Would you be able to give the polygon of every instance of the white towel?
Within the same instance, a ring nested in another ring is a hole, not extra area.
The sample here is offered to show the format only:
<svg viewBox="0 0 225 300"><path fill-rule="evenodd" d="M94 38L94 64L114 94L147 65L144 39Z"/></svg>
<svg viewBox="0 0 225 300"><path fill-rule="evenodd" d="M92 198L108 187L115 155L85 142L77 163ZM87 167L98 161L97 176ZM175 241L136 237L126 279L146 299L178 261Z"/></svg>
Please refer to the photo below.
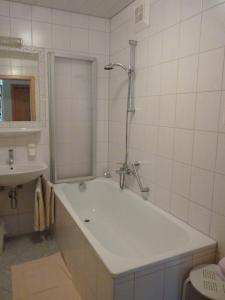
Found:
<svg viewBox="0 0 225 300"><path fill-rule="evenodd" d="M218 264L222 273L223 273L224 279L225 277L225 257L223 257L219 262Z"/></svg>
<svg viewBox="0 0 225 300"><path fill-rule="evenodd" d="M54 222L54 192L52 184L44 177L43 176L41 181L42 183L43 195L45 207L45 221L46 229L49 229L52 224L53 226Z"/></svg>
<svg viewBox="0 0 225 300"><path fill-rule="evenodd" d="M35 189L34 208L34 227L35 231L44 231L45 229L45 211L43 195L42 184L40 176L37 180L36 189Z"/></svg>
<svg viewBox="0 0 225 300"><path fill-rule="evenodd" d="M54 223L55 213L55 196L53 186L44 176L42 176L38 178L36 186L35 192L34 219L34 227L35 231L43 231L50 228Z"/></svg>

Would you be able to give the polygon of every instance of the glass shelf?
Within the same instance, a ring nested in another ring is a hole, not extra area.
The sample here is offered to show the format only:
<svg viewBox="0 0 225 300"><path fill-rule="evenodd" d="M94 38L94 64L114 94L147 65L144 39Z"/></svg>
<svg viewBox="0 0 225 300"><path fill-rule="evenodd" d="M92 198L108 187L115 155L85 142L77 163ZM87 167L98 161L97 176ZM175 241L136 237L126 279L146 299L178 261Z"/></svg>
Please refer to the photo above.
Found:
<svg viewBox="0 0 225 300"><path fill-rule="evenodd" d="M0 129L0 137L6 137L21 136L32 135L30 134L40 133L41 129L39 128L27 128L25 127L21 128L3 127L1 128Z"/></svg>

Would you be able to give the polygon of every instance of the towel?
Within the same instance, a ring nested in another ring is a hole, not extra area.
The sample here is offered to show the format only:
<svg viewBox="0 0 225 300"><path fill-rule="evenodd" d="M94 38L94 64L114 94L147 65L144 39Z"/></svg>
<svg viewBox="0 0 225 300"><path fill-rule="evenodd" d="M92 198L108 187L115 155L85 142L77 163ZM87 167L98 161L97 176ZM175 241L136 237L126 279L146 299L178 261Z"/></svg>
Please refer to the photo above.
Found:
<svg viewBox="0 0 225 300"><path fill-rule="evenodd" d="M41 231L45 230L45 211L44 204L43 193L41 180L40 176L37 180L36 189L35 188L34 206L34 227L35 231Z"/></svg>
<svg viewBox="0 0 225 300"><path fill-rule="evenodd" d="M223 275L225 278L225 257L223 257L219 262L218 264Z"/></svg>
<svg viewBox="0 0 225 300"><path fill-rule="evenodd" d="M50 227L50 226L54 224L54 212L55 208L54 190L52 185L46 178L42 176L41 178L42 184L44 201L45 205L45 220L46 228L49 229Z"/></svg>
<svg viewBox="0 0 225 300"><path fill-rule="evenodd" d="M38 178L35 192L34 221L34 227L35 231L43 231L49 229L54 223L54 199L54 192L53 187L49 181L44 177L43 176Z"/></svg>

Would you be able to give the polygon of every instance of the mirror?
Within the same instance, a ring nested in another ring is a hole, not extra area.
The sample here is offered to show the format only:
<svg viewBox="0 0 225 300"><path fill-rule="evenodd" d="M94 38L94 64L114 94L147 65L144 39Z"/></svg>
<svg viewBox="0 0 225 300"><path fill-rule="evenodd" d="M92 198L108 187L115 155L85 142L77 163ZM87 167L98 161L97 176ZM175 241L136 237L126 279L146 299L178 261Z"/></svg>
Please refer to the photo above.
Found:
<svg viewBox="0 0 225 300"><path fill-rule="evenodd" d="M35 108L35 76L23 76L17 75L19 76L7 75L0 75L0 121L35 121L36 117Z"/></svg>
<svg viewBox="0 0 225 300"><path fill-rule="evenodd" d="M44 102L46 97L45 80L45 72L46 70L44 64L45 61L43 52L38 49L4 49L0 47L0 126L22 126L17 121L30 122L35 122L40 121L41 118L44 119L40 114L41 105L41 99L45 99L42 102ZM8 124L13 123L15 124Z"/></svg>

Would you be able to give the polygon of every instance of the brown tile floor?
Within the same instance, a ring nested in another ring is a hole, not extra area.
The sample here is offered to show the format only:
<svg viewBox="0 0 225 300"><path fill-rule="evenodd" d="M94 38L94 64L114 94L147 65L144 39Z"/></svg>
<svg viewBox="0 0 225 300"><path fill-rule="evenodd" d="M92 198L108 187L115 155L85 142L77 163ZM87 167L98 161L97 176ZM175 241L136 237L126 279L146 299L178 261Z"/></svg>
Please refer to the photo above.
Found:
<svg viewBox="0 0 225 300"><path fill-rule="evenodd" d="M11 266L31 260L40 258L46 256L50 255L58 251L58 249L54 239L50 237L45 237L41 235L37 234L32 234L28 235L12 238L8 239L5 243L5 248L3 253L0 257L0 300L12 300L11 279Z"/></svg>

